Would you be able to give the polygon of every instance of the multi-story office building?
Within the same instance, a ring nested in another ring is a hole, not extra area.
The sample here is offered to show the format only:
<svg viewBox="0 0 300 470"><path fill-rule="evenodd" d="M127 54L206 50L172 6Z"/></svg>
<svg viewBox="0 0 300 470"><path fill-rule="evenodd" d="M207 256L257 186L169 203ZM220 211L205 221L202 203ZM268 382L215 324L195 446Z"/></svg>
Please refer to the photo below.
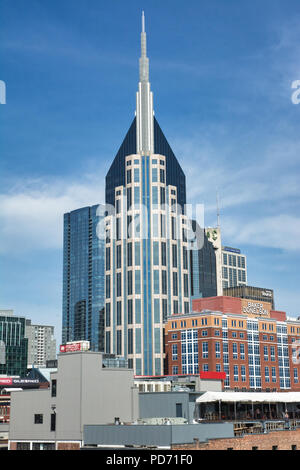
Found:
<svg viewBox="0 0 300 470"><path fill-rule="evenodd" d="M47 361L51 361L56 359L56 341L54 337L54 326L36 325L32 325L30 320L26 320L25 329L25 336L28 340L28 367L46 367Z"/></svg>
<svg viewBox="0 0 300 470"><path fill-rule="evenodd" d="M27 357L28 341L25 337L25 318L14 315L13 310L0 310L0 375L17 376L25 377L27 368Z"/></svg>
<svg viewBox="0 0 300 470"><path fill-rule="evenodd" d="M244 285L239 286L224 288L223 291L224 296L235 297L246 299L259 301L264 302L270 302L271 306L273 310L275 309L274 294L273 290L271 289L256 287Z"/></svg>
<svg viewBox="0 0 300 470"><path fill-rule="evenodd" d="M204 239L199 242L200 248L193 249L193 244L196 242L191 242L191 249L189 250L190 272L190 290L191 298L212 297L217 295L217 283L216 260L216 255L214 245L209 241L204 229L200 228L196 221L192 221L193 233L200 233L200 237Z"/></svg>
<svg viewBox="0 0 300 470"><path fill-rule="evenodd" d="M220 296L224 294L223 289L225 288L243 285L247 285L247 263L246 256L242 254L240 249L227 246L222 246L221 233L220 226L215 228L206 228L205 231L209 241L211 241L215 249L216 259L217 290L217 295Z"/></svg>
<svg viewBox="0 0 300 470"><path fill-rule="evenodd" d="M93 351L103 351L104 347L104 253L105 240L99 231L104 223L103 206L99 205L81 208L68 213L64 214L63 292L62 343L80 340L89 340Z"/></svg>
<svg viewBox="0 0 300 470"><path fill-rule="evenodd" d="M246 255L242 254L240 249L223 246L222 249L222 268L223 290L224 294L224 288L238 286L247 285L247 272Z"/></svg>
<svg viewBox="0 0 300 470"><path fill-rule="evenodd" d="M149 63L146 53L146 36L143 17L141 40L141 57L139 63L140 78L136 98L136 115L126 136L106 176L106 204L110 206L106 220L106 301L105 336L106 352L127 358L137 375L161 375L163 370L163 327L168 315L181 312L189 313L189 300L188 244L185 237L186 217L183 210L186 200L185 176L154 115L153 108L153 100L149 79Z"/></svg>
<svg viewBox="0 0 300 470"><path fill-rule="evenodd" d="M300 371L299 351L300 345L300 321L293 319L287 319L285 313L273 311L269 302L252 302L246 299L223 297L216 297L209 299L199 299L193 301L194 313L187 315L179 315L169 319L165 329L166 335L166 356L168 368L167 373L172 374L176 372L180 374L191 373L197 374L202 371L226 372L225 389L244 391L282 391L287 390L300 391L299 377Z"/></svg>

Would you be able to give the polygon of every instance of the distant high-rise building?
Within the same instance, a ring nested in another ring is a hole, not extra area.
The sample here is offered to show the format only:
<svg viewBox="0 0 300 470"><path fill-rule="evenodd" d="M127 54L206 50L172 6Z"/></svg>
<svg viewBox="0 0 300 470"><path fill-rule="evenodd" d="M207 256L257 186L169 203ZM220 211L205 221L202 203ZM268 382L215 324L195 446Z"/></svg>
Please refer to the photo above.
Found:
<svg viewBox="0 0 300 470"><path fill-rule="evenodd" d="M247 272L246 255L242 254L240 249L223 246L222 249L222 268L223 288L240 286L247 285Z"/></svg>
<svg viewBox="0 0 300 470"><path fill-rule="evenodd" d="M218 296L223 295L223 289L222 266L222 250L221 235L221 231L219 227L214 228L205 228L205 233L209 242L211 242L213 246L215 251L216 263L216 273L217 293Z"/></svg>
<svg viewBox="0 0 300 470"><path fill-rule="evenodd" d="M196 221L192 221L193 233L200 233L200 237L203 237L199 244L199 248L189 250L190 268L190 286L191 298L212 297L217 295L217 284L216 261L216 255L214 246L208 239L204 229L200 228Z"/></svg>
<svg viewBox="0 0 300 470"><path fill-rule="evenodd" d="M106 204L111 204L111 210L106 219L107 229L106 252L106 301L105 336L106 352L128 359L129 366L134 368L136 375L161 375L163 371L163 327L168 315L181 312L189 313L189 289L188 246L184 230L186 219L184 212L186 197L185 176L154 115L153 108L153 100L149 79L149 63L146 52L146 35L143 15L141 39L140 77L136 99L136 115L126 136L106 176Z"/></svg>
<svg viewBox="0 0 300 470"><path fill-rule="evenodd" d="M28 340L28 367L46 367L47 361L56 360L56 341L54 337L54 326L36 325L32 325L30 320L26 320L25 329L25 336Z"/></svg>
<svg viewBox="0 0 300 470"><path fill-rule="evenodd" d="M63 310L62 333L62 342L81 340L90 340L91 351L104 351L104 332L103 327L104 305L104 267L105 257L104 253L105 241L99 234L99 228L104 220L104 215L101 210L104 206L94 205L95 206L80 208L64 215L64 242L63 265Z"/></svg>
<svg viewBox="0 0 300 470"><path fill-rule="evenodd" d="M240 249L222 245L221 234L220 227L210 228L205 229L208 240L212 242L215 249L216 259L217 290L217 295L223 295L223 290L224 288L247 285L247 262L246 255L242 254Z"/></svg>
<svg viewBox="0 0 300 470"><path fill-rule="evenodd" d="M239 286L229 287L223 289L224 296L236 297L255 301L260 302L269 302L273 311L275 308L274 293L272 289L266 288L249 286L245 285L241 285Z"/></svg>
<svg viewBox="0 0 300 470"><path fill-rule="evenodd" d="M0 310L0 375L18 376L25 377L27 368L28 341L25 335L25 318L14 315L13 310Z"/></svg>

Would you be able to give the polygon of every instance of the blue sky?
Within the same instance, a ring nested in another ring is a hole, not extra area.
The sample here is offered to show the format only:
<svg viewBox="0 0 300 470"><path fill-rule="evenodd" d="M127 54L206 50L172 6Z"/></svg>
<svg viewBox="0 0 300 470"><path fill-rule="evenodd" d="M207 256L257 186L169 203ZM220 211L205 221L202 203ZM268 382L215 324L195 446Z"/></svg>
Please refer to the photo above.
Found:
<svg viewBox="0 0 300 470"><path fill-rule="evenodd" d="M220 198L223 244L239 247L248 257L248 284L274 289L276 308L293 316L300 315L299 295L300 235L300 190L299 181L300 159L300 106L292 103L292 82L300 79L300 1L268 0L241 2L237 0L142 1L62 0L1 0L0 79L6 81L7 103L0 106L0 258L0 308L10 308L36 322L55 325L58 343L61 338L62 261L62 213L79 207L104 201L104 176L134 116L140 46L141 10L145 10L151 83L156 116L187 176L187 194L189 202L205 204L205 225L216 225L216 190Z"/></svg>

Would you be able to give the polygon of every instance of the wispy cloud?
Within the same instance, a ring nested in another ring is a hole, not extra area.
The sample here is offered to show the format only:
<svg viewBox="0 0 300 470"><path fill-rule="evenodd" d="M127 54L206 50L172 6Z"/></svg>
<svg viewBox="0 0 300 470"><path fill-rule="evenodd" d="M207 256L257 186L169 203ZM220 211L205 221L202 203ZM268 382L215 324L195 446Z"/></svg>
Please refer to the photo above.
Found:
<svg viewBox="0 0 300 470"><path fill-rule="evenodd" d="M273 248L278 248L293 251L300 251L299 243L300 235L300 217L283 214L279 214L274 216L261 217L243 223L236 217L226 217L223 222L223 228L228 239L229 239L238 246L243 245L252 245Z"/></svg>
<svg viewBox="0 0 300 470"><path fill-rule="evenodd" d="M259 201L275 201L290 197L300 197L300 188L298 182L298 174L290 170L297 169L299 164L300 146L300 140L296 137L293 142L283 137L278 138L276 142L264 142L256 146L256 154L252 154L252 149L246 149L244 142L248 138L243 134L234 144L230 142L230 136L224 134L224 139L212 135L203 137L200 133L188 139L176 140L175 144L182 161L185 167L188 181L188 194L193 200L203 198L208 202L211 195L213 200L217 187L222 195L222 204L223 208ZM211 206L207 206L208 211L213 208Z"/></svg>
<svg viewBox="0 0 300 470"><path fill-rule="evenodd" d="M205 203L205 211L210 215L216 213L216 190L220 193L222 216L222 228L227 239L237 244L251 244L299 251L300 225L300 217L290 209L290 201L295 199L300 200L300 191L297 174L286 170L293 158L299 155L300 144L288 145L284 142L266 150L264 155L258 155L252 165L246 164L233 171L232 166L226 164L231 152L238 150L224 144L221 148L199 139L200 144L196 145L194 140L177 142L187 174L188 202ZM5 253L9 250L28 250L62 248L62 229L63 213L85 206L104 202L104 174L102 170L96 174L87 174L69 181L59 179L49 182L42 178L15 183L10 193L0 195L0 222L1 226L0 237L0 250ZM293 230L292 240L287 244L286 240L288 228ZM269 153L274 157L273 166L271 160ZM276 153L280 155L286 158L276 158Z"/></svg>
<svg viewBox="0 0 300 470"><path fill-rule="evenodd" d="M5 253L9 252L14 253L42 249L56 249L62 247L62 234L63 214L77 208L104 202L104 186L101 182L103 179L103 175L94 176L86 175L79 181L69 181L57 180L50 183L44 180L28 180L22 185L19 181L14 191L0 195L0 252Z"/></svg>
<svg viewBox="0 0 300 470"><path fill-rule="evenodd" d="M205 203L206 225L216 223L216 193L219 192L223 236L231 243L241 247L247 244L287 250L299 251L300 223L300 191L299 180L300 140L296 134L292 139L283 131L276 136L272 133L261 139L261 134L256 140L245 131L235 140L230 139L229 130L225 127L213 130L208 127L197 131L192 137L175 141L176 152L180 156L186 170L188 199L194 203ZM287 243L287 230L293 230L293 241ZM245 146L245 142L253 144Z"/></svg>

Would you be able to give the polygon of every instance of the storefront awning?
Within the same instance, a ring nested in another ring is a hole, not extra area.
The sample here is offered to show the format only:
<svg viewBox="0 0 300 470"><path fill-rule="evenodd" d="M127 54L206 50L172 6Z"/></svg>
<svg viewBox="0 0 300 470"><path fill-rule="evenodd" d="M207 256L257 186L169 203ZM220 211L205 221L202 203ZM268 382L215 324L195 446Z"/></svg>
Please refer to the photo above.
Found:
<svg viewBox="0 0 300 470"><path fill-rule="evenodd" d="M196 399L196 403L218 402L218 401L230 403L230 402L253 403L300 403L300 392L271 392L267 393L257 392L206 392Z"/></svg>

